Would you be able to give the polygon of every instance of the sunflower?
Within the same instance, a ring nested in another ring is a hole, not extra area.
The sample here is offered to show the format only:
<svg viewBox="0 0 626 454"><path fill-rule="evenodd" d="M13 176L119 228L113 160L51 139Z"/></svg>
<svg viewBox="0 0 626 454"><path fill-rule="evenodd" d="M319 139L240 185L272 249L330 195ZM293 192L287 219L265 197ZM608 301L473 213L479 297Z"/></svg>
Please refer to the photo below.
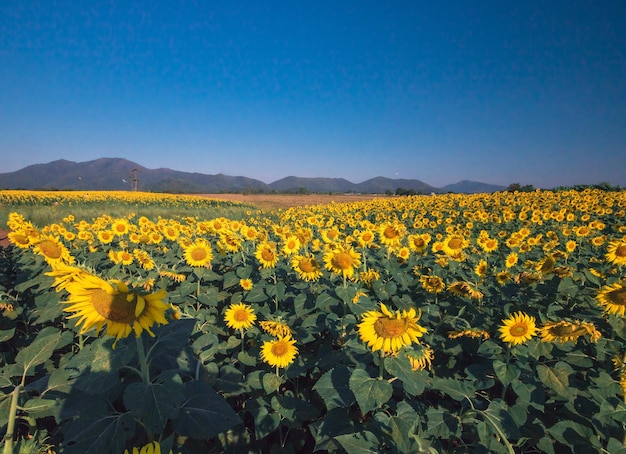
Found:
<svg viewBox="0 0 626 454"><path fill-rule="evenodd" d="M190 244L184 248L183 253L186 263L191 266L196 267L210 267L210 263L213 257L211 246L209 242L200 238Z"/></svg>
<svg viewBox="0 0 626 454"><path fill-rule="evenodd" d="M563 320L558 322L546 322L539 330L539 335L543 342L551 342L555 341L561 343L577 341L576 340L580 337L588 333L592 342L596 342L601 337L601 333L596 329L594 323L577 321L573 322Z"/></svg>
<svg viewBox="0 0 626 454"><path fill-rule="evenodd" d="M545 275L555 272L554 271L556 263L555 257L551 254L548 254L542 259L537 263L535 269L542 274Z"/></svg>
<svg viewBox="0 0 626 454"><path fill-rule="evenodd" d="M373 243L375 238L374 234L371 230L367 229L360 232L356 236L358 245L363 248L371 246Z"/></svg>
<svg viewBox="0 0 626 454"><path fill-rule="evenodd" d="M616 283L602 287L596 296L596 300L598 301L599 305L604 307L605 311L610 314L624 316L626 311L626 288L621 282L616 282Z"/></svg>
<svg viewBox="0 0 626 454"><path fill-rule="evenodd" d="M143 250L137 249L133 249L133 256L144 270L151 270L155 268L156 264L149 254L149 253Z"/></svg>
<svg viewBox="0 0 626 454"><path fill-rule="evenodd" d="M409 247L412 251L419 254L424 252L427 248L431 240L431 235L427 233L422 234L415 234L409 235L407 239Z"/></svg>
<svg viewBox="0 0 626 454"><path fill-rule="evenodd" d="M428 346L424 345L419 345L417 349L415 348L408 352L407 354L411 367L413 371L428 369L430 369L432 365L432 361L434 357L434 350Z"/></svg>
<svg viewBox="0 0 626 454"><path fill-rule="evenodd" d="M306 281L316 281L322 276L322 272L319 264L316 259L313 255L303 256L305 255L297 255L293 257L291 262L292 266L299 276L302 279Z"/></svg>
<svg viewBox="0 0 626 454"><path fill-rule="evenodd" d="M20 230L18 231L12 231L8 233L8 238L11 244L19 248L24 249L28 249L32 245L33 241L32 242L33 237L29 236L26 232Z"/></svg>
<svg viewBox="0 0 626 454"><path fill-rule="evenodd" d="M53 285L66 290L69 294L64 311L72 313L68 318L78 318L77 325L81 325L80 335L95 327L96 335L106 323L108 335L116 338L114 345L121 337L127 337L133 330L138 338L144 330L154 337L150 329L155 323L160 325L169 323L164 316L169 306L164 300L167 296L167 292L163 289L155 293L144 295L134 290L130 290L127 285L118 280L105 281L99 277L72 267L68 267L49 274L57 278Z"/></svg>
<svg viewBox="0 0 626 454"><path fill-rule="evenodd" d="M366 270L368 271L364 271L359 274L359 276L360 280L367 285L371 285L373 281L377 281L380 277L380 273L375 270L371 269Z"/></svg>
<svg viewBox="0 0 626 454"><path fill-rule="evenodd" d="M43 257L47 263L51 265L57 263L62 262L70 264L73 263L74 259L70 254L69 250L62 244L59 238L50 234L48 235L43 235L38 243L34 246L33 251Z"/></svg>
<svg viewBox="0 0 626 454"><path fill-rule="evenodd" d="M261 347L261 359L266 363L273 367L280 368L284 368L290 365L294 361L299 349L295 345L296 341L289 336L284 336L274 340L264 342Z"/></svg>
<svg viewBox="0 0 626 454"><path fill-rule="evenodd" d="M406 227L401 222L396 221L394 222L383 223L378 229L379 237L381 244L388 246L396 246L400 244L400 241L404 235L406 231Z"/></svg>
<svg viewBox="0 0 626 454"><path fill-rule="evenodd" d="M484 260L480 260L478 264L475 266L474 271L477 276L483 278L487 272L488 270L488 265L486 261Z"/></svg>
<svg viewBox="0 0 626 454"><path fill-rule="evenodd" d="M264 268L271 268L275 267L278 261L278 257L276 249L276 243L268 241L264 241L258 245L255 252L255 256L259 261Z"/></svg>
<svg viewBox="0 0 626 454"><path fill-rule="evenodd" d="M248 279L240 279L239 283L241 287L244 291L248 291L252 289L254 284L253 285L253 281L251 279L247 278Z"/></svg>
<svg viewBox="0 0 626 454"><path fill-rule="evenodd" d="M442 279L438 276L426 275L421 275L420 278L420 282L422 286L427 292L432 293L441 293L445 288L445 284Z"/></svg>
<svg viewBox="0 0 626 454"><path fill-rule="evenodd" d="M418 315L413 307L409 310L391 312L382 302L380 305L380 311L368 311L363 314L363 318L361 322L358 326L358 330L361 340L366 343L374 351L380 350L387 355L397 353L400 349L413 343L418 343L418 338L422 336L427 330L417 324L421 316L421 311Z"/></svg>
<svg viewBox="0 0 626 454"><path fill-rule="evenodd" d="M161 448L158 442L154 441L143 446L139 448L137 447L133 447L131 452L127 449L124 450L124 454L161 454ZM170 449L169 453L172 454L172 452Z"/></svg>
<svg viewBox="0 0 626 454"><path fill-rule="evenodd" d="M278 321L266 320L268 321L260 321L259 324L264 331L269 334L275 337L287 337L292 335L292 331L289 326L282 322Z"/></svg>
<svg viewBox="0 0 626 454"><path fill-rule="evenodd" d="M504 270L497 273L496 274L496 280L499 285L503 285L511 281L512 280L512 276L510 272L508 270Z"/></svg>
<svg viewBox="0 0 626 454"><path fill-rule="evenodd" d="M224 319L228 327L237 330L243 330L252 327L257 317L256 316L253 308L242 303L231 304L224 314Z"/></svg>
<svg viewBox="0 0 626 454"><path fill-rule="evenodd" d="M498 247L498 240L493 238L487 237L483 238L478 244L484 251L489 253L495 251Z"/></svg>
<svg viewBox="0 0 626 454"><path fill-rule="evenodd" d="M510 268L516 265L518 261L519 258L517 253L513 252L512 252L507 255L507 256L505 260L505 264L506 268Z"/></svg>
<svg viewBox="0 0 626 454"><path fill-rule="evenodd" d="M622 239L620 240L610 241L607 246L606 258L608 262L618 265L626 265L626 240Z"/></svg>
<svg viewBox="0 0 626 454"><path fill-rule="evenodd" d="M461 259L463 256L463 249L469 246L470 242L462 236L457 234L453 234L448 236L443 242L442 250L445 254L451 258L456 259Z"/></svg>
<svg viewBox="0 0 626 454"><path fill-rule="evenodd" d="M448 285L448 290L452 293L459 296L466 297L473 299L480 300L483 298L484 294L478 290L474 284L468 282L462 281L457 281Z"/></svg>
<svg viewBox="0 0 626 454"><path fill-rule="evenodd" d="M513 345L521 344L531 339L535 335L537 334L537 329L535 323L535 317L529 316L521 312L517 312L504 321L503 319L503 325L499 328L501 340Z"/></svg>
<svg viewBox="0 0 626 454"><path fill-rule="evenodd" d="M456 339L462 337L479 338L485 340L490 338L490 334L487 331L478 329L472 328L458 331L451 331L447 333L448 338L452 339Z"/></svg>
<svg viewBox="0 0 626 454"><path fill-rule="evenodd" d="M351 247L349 246L338 246L325 253L323 258L326 269L341 275L345 278L351 278L354 274L355 269L359 267L361 263L360 260L360 254Z"/></svg>
<svg viewBox="0 0 626 454"><path fill-rule="evenodd" d="M282 250L285 255L289 255L296 254L301 247L301 243L298 237L294 235L289 235L284 241Z"/></svg>

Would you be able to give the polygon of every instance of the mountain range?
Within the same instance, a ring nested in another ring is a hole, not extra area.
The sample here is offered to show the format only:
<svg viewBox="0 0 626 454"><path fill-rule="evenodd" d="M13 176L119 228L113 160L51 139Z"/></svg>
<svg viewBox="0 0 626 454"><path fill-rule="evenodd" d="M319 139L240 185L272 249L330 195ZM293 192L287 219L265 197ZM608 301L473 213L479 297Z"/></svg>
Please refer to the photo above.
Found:
<svg viewBox="0 0 626 454"><path fill-rule="evenodd" d="M43 164L31 165L17 171L6 173L0 173L0 189L81 190L132 190L135 186L139 190L149 192L176 193L235 193L266 192L291 193L295 192L322 193L361 193L365 194L400 193L440 193L444 192L467 193L488 193L502 190L506 187L465 180L453 184L438 188L416 179L391 179L383 177L377 177L356 184L341 178L306 178L291 176L267 184L259 180L241 176L231 176L220 174L213 175L178 171L167 168L150 169L123 158L102 158L85 162L74 162L62 159Z"/></svg>

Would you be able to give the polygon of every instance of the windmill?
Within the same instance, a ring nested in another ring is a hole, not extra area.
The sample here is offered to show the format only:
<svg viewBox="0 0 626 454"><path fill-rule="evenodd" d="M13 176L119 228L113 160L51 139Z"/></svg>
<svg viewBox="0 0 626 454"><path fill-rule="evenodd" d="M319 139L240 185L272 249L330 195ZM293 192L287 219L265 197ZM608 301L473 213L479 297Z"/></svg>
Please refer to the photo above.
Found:
<svg viewBox="0 0 626 454"><path fill-rule="evenodd" d="M130 174L129 177L131 184L131 190L135 192L138 190L138 170L139 169L136 168L132 169Z"/></svg>

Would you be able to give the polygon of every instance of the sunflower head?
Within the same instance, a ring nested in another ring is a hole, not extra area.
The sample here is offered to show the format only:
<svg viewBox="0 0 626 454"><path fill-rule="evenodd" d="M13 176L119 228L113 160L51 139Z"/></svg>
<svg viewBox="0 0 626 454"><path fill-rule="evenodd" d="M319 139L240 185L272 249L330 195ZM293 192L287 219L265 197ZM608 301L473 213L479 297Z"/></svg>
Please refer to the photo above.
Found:
<svg viewBox="0 0 626 454"><path fill-rule="evenodd" d="M603 307L608 314L618 315L623 317L626 312L626 287L620 282L613 283L615 284L605 286L598 292L596 299L599 305Z"/></svg>
<svg viewBox="0 0 626 454"><path fill-rule="evenodd" d="M256 316L253 308L242 303L232 304L225 312L224 319L228 327L237 330L243 330L252 327L256 319Z"/></svg>
<svg viewBox="0 0 626 454"><path fill-rule="evenodd" d="M404 347L418 342L419 337L428 331L417 323L421 316L421 312L418 314L414 308L408 310L391 312L382 302L380 305L380 311L369 311L364 313L362 321L358 326L358 330L361 340L367 344L374 351L380 351L386 355L394 354Z"/></svg>
<svg viewBox="0 0 626 454"><path fill-rule="evenodd" d="M521 344L531 339L535 335L537 334L537 330L535 322L535 318L526 314L518 311L517 313L513 314L507 319L503 320L503 325L499 328L501 341L514 345Z"/></svg>
<svg viewBox="0 0 626 454"><path fill-rule="evenodd" d="M289 335L287 336L277 338L279 339L264 342L261 348L261 359L266 363L273 367L280 368L284 368L290 365L294 361L296 356L298 353L298 349L295 345L295 340Z"/></svg>

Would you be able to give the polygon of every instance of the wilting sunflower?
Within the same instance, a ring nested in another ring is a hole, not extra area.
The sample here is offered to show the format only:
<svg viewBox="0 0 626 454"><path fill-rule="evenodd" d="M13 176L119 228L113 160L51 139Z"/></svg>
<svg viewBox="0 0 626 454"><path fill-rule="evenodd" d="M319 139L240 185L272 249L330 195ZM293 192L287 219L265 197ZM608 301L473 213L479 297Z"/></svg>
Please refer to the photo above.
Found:
<svg viewBox="0 0 626 454"><path fill-rule="evenodd" d="M555 258L552 254L548 254L536 264L535 269L537 271L544 275L546 275L554 272L556 262Z"/></svg>
<svg viewBox="0 0 626 454"><path fill-rule="evenodd" d="M624 316L626 311L626 288L621 282L616 282L616 283L602 287L596 296L596 300L598 301L599 305L604 307L605 311L610 314Z"/></svg>
<svg viewBox="0 0 626 454"><path fill-rule="evenodd" d="M296 341L289 336L284 336L275 340L265 341L261 347L261 359L266 363L273 367L280 368L284 368L290 365L294 360L298 352L298 348L294 345Z"/></svg>
<svg viewBox="0 0 626 454"><path fill-rule="evenodd" d="M70 254L69 250L61 242L59 238L50 234L48 235L42 235L39 242L37 242L33 249L34 252L42 256L48 264L52 265L56 263L62 262L70 264L73 263L74 259Z"/></svg>
<svg viewBox="0 0 626 454"><path fill-rule="evenodd" d="M558 343L573 342L582 336L588 334L592 342L596 342L601 337L601 333L596 329L594 323L577 321L573 322L563 320L558 322L546 322L539 330L539 335L543 342L560 342Z"/></svg>
<svg viewBox="0 0 626 454"><path fill-rule="evenodd" d="M243 330L252 327L257 317L256 316L253 308L242 303L231 304L224 314L224 319L228 327L237 330Z"/></svg>
<svg viewBox="0 0 626 454"><path fill-rule="evenodd" d="M286 337L292 335L292 331L289 326L282 322L278 321L266 320L268 321L260 321L259 324L264 331L269 334L275 337Z"/></svg>
<svg viewBox="0 0 626 454"><path fill-rule="evenodd" d="M196 267L209 267L213 256L210 243L204 239L200 238L190 244L184 248L183 253L186 263L191 266Z"/></svg>
<svg viewBox="0 0 626 454"><path fill-rule="evenodd" d="M95 327L96 335L106 325L108 335L116 338L114 345L121 337L127 337L133 330L138 338L144 330L154 337L150 328L156 323L160 325L169 323L164 315L170 306L164 301L168 294L163 289L155 293L149 294L142 294L135 290L130 290L127 285L118 280L106 281L97 276L70 267L64 270L68 274L64 277L61 270L57 270L55 284L65 289L70 297L63 303L68 305L62 310L72 313L68 318L78 318L77 325L81 325L80 335Z"/></svg>
<svg viewBox="0 0 626 454"><path fill-rule="evenodd" d="M306 255L297 255L292 258L291 263L294 270L296 271L300 278L306 281L315 281L319 279L322 275L322 271L320 266L316 258L312 255L304 256Z"/></svg>
<svg viewBox="0 0 626 454"><path fill-rule="evenodd" d="M432 361L434 357L434 350L428 346L424 345L419 345L415 347L408 352L407 351L407 356L411 365L411 369L414 371L428 369L430 369L432 365Z"/></svg>
<svg viewBox="0 0 626 454"><path fill-rule="evenodd" d="M127 449L124 450L124 454L161 454L161 448L158 442L154 441L143 446L139 448L137 447L133 447L131 452ZM169 453L172 454L172 452L170 449Z"/></svg>
<svg viewBox="0 0 626 454"><path fill-rule="evenodd" d="M421 275L420 278L420 282L422 286L427 292L432 293L441 293L445 288L445 284L442 279L438 276L426 275Z"/></svg>
<svg viewBox="0 0 626 454"><path fill-rule="evenodd" d="M274 268L278 261L278 256L275 242L265 241L258 245L255 252L255 256L259 261L264 268Z"/></svg>
<svg viewBox="0 0 626 454"><path fill-rule="evenodd" d="M367 285L371 285L372 283L380 278L380 273L375 270L371 269L366 270L368 271L364 271L359 274L359 276L360 280Z"/></svg>
<svg viewBox="0 0 626 454"><path fill-rule="evenodd" d="M360 260L360 254L351 247L349 246L338 246L325 253L323 258L326 268L334 273L342 275L344 278L351 278L354 274L355 269L359 267L361 263Z"/></svg>
<svg viewBox="0 0 626 454"><path fill-rule="evenodd" d="M452 339L456 339L462 337L479 338L485 340L490 338L490 334L487 331L473 328L457 331L451 331L447 333L448 338Z"/></svg>
<svg viewBox="0 0 626 454"><path fill-rule="evenodd" d="M612 241L607 245L607 249L606 258L608 262L618 265L626 265L626 240L622 239L623 240L618 240Z"/></svg>
<svg viewBox="0 0 626 454"><path fill-rule="evenodd" d="M483 298L484 294L477 289L475 285L469 282L461 281L457 281L449 284L448 289L450 292L456 295L473 299L480 300Z"/></svg>
<svg viewBox="0 0 626 454"><path fill-rule="evenodd" d="M521 312L514 313L507 319L503 320L503 325L499 328L501 340L513 345L521 344L531 339L537 332L535 321L535 317L533 317Z"/></svg>
<svg viewBox="0 0 626 454"><path fill-rule="evenodd" d="M358 330L361 340L366 343L374 351L380 350L387 355L396 353L402 348L418 342L418 338L428 331L417 323L421 317L421 311L418 315L414 307L409 310L392 312L382 303L380 305L380 311L368 311L363 314L363 319L358 325Z"/></svg>

